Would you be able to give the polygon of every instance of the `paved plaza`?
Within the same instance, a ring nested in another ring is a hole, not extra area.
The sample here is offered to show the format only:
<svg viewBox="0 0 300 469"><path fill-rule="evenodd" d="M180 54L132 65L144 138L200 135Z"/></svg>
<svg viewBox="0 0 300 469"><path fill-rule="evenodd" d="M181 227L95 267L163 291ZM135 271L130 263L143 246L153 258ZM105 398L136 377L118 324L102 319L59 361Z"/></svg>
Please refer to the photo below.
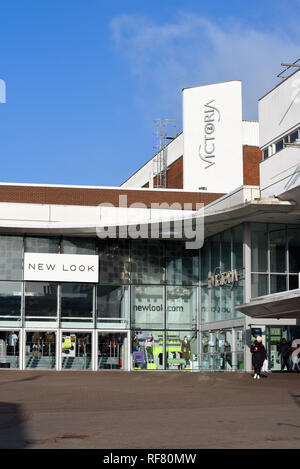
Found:
<svg viewBox="0 0 300 469"><path fill-rule="evenodd" d="M0 374L1 405L0 430L0 448L40 448L41 449L82 448L90 449L105 448L137 449L234 448L300 448L300 374L286 373L271 373L257 382L248 373L168 372L91 372L9 371L3 370Z"/></svg>

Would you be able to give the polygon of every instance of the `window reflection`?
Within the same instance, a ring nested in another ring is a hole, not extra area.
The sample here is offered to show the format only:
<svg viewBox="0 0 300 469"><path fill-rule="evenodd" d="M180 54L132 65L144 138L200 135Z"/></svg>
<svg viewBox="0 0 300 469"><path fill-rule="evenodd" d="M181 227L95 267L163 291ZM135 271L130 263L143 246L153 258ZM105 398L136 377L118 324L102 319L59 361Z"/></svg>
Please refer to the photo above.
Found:
<svg viewBox="0 0 300 469"><path fill-rule="evenodd" d="M91 333L63 331L62 334L61 352L62 360L62 369L92 369L92 338Z"/></svg>
<svg viewBox="0 0 300 469"><path fill-rule="evenodd" d="M136 370L151 370L164 369L165 354L164 339L164 331L154 331L142 329L136 329L132 334L132 367Z"/></svg>
<svg viewBox="0 0 300 469"><path fill-rule="evenodd" d="M19 331L12 330L8 331L0 331L0 368L6 368L15 369L19 368L19 352L20 354L19 345L19 335L20 335Z"/></svg>
<svg viewBox="0 0 300 469"><path fill-rule="evenodd" d="M167 328L185 328L190 329L197 328L197 288L189 287L182 287L178 286L176 287L167 287Z"/></svg>
<svg viewBox="0 0 300 469"><path fill-rule="evenodd" d="M131 318L133 327L140 326L138 327L144 328L150 326L154 328L159 328L163 327L164 319L164 288L161 286L132 286L131 291L131 310L132 314Z"/></svg>
<svg viewBox="0 0 300 469"><path fill-rule="evenodd" d="M113 327L127 327L129 323L129 287L125 286L117 286L105 285L107 286L97 285L97 317L98 327L107 327L110 325Z"/></svg>
<svg viewBox="0 0 300 469"><path fill-rule="evenodd" d="M57 288L58 288L56 283L40 282L25 282L25 314L26 320L56 320L57 314Z"/></svg>
<svg viewBox="0 0 300 469"><path fill-rule="evenodd" d="M26 368L35 369L54 369L56 366L56 333L52 331L34 331L30 332L26 332L26 346L25 350L26 354L25 359Z"/></svg>
<svg viewBox="0 0 300 469"><path fill-rule="evenodd" d="M76 321L80 320L87 321L92 321L93 315L93 296L94 286L91 284L67 283L69 284L61 284L61 316L64 321Z"/></svg>
<svg viewBox="0 0 300 469"><path fill-rule="evenodd" d="M197 339L197 333L190 331L168 331L166 334L166 353L167 369L180 370L185 370L198 369L198 362Z"/></svg>

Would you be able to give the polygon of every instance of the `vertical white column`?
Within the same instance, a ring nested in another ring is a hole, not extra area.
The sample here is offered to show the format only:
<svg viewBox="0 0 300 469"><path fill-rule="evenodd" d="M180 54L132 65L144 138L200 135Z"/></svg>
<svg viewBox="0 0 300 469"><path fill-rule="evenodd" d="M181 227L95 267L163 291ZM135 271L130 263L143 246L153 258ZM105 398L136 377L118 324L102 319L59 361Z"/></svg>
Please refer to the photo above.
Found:
<svg viewBox="0 0 300 469"><path fill-rule="evenodd" d="M245 222L244 227L244 268L245 278L244 299L244 303L248 303L251 298L251 237L250 224ZM244 367L245 371L251 371L252 367L252 356L250 350L249 338L250 334L250 330L248 330L249 325L252 319L247 316L245 318L245 351L244 355L245 359L245 365Z"/></svg>
<svg viewBox="0 0 300 469"><path fill-rule="evenodd" d="M61 348L62 340L62 333L61 329L57 329L56 332L56 369L57 371L61 371L62 369L62 347Z"/></svg>
<svg viewBox="0 0 300 469"><path fill-rule="evenodd" d="M19 332L19 368L22 370L26 369L25 368L25 349L26 343L25 330L23 327Z"/></svg>
<svg viewBox="0 0 300 469"><path fill-rule="evenodd" d="M93 371L97 371L98 365L98 332L95 328L92 332L92 369Z"/></svg>
<svg viewBox="0 0 300 469"><path fill-rule="evenodd" d="M128 331L127 336L127 367L127 371L130 371L131 369L131 336L131 331Z"/></svg>
<svg viewBox="0 0 300 469"><path fill-rule="evenodd" d="M234 328L232 328L232 335L231 340L232 348L231 346L232 358L232 370L236 371L237 369L237 355L236 338L236 329Z"/></svg>

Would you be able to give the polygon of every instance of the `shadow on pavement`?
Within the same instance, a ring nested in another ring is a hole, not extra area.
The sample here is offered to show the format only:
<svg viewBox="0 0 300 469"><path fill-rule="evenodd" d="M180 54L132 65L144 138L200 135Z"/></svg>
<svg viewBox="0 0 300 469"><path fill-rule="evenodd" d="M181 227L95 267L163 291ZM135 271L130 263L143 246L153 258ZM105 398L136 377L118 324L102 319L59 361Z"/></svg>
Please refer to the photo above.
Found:
<svg viewBox="0 0 300 469"><path fill-rule="evenodd" d="M297 406L300 407L300 395L295 395L291 394L291 396L294 400Z"/></svg>
<svg viewBox="0 0 300 469"><path fill-rule="evenodd" d="M26 437L24 429L25 422L31 417L22 410L22 406L18 404L9 403L5 402L0 402L0 449L20 449L26 447L25 439Z"/></svg>

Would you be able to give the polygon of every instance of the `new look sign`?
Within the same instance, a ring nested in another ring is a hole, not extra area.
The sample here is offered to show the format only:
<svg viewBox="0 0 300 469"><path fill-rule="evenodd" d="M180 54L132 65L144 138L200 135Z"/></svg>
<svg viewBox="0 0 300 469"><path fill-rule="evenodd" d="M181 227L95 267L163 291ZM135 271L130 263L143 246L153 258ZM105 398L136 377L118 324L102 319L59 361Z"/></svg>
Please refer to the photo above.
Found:
<svg viewBox="0 0 300 469"><path fill-rule="evenodd" d="M56 254L24 253L24 281L43 281L64 282L97 283L99 275L98 269L99 259L97 255L79 255Z"/></svg>

